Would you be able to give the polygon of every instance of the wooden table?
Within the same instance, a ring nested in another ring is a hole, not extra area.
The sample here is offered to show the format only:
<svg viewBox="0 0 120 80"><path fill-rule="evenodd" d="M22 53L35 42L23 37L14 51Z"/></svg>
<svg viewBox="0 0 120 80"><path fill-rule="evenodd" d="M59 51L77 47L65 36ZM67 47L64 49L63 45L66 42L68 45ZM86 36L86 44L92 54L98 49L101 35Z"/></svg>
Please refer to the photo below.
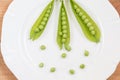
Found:
<svg viewBox="0 0 120 80"><path fill-rule="evenodd" d="M3 60L2 55L0 54L0 80L17 80L14 76L9 70L6 66ZM115 7L116 8L120 15L120 0L110 0L110 1ZM118 80L118 79L114 79L113 78L109 80ZM0 32L1 32L1 28L0 28ZM1 22L1 20L0 21ZM1 25L1 23L0 24ZM117 75L117 74L116 74ZM119 80L120 80L120 79Z"/></svg>
<svg viewBox="0 0 120 80"><path fill-rule="evenodd" d="M12 73L9 70L6 66L4 62L1 53L0 53L0 80L17 80ZM3 14L6 10L7 9L9 3L11 2L12 0L0 0L0 11L2 10L2 12L0 12L0 32L1 32L2 18L1 18ZM1 34L0 34L1 35ZM1 38L1 37L0 37ZM0 39L1 40L1 39Z"/></svg>

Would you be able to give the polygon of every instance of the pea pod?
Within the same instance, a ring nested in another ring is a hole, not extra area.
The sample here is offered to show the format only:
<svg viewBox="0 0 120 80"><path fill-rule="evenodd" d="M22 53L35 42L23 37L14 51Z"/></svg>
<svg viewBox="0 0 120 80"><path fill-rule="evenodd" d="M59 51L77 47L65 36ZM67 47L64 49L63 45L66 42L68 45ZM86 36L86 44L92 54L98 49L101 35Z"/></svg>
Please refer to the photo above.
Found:
<svg viewBox="0 0 120 80"><path fill-rule="evenodd" d="M30 33L30 38L31 40L35 40L39 38L43 32L51 15L53 10L54 2L54 0L52 0L46 7L43 11L42 13L38 18L33 25L31 30Z"/></svg>
<svg viewBox="0 0 120 80"><path fill-rule="evenodd" d="M60 11L58 25L57 39L57 43L59 46L61 50L63 47L64 46L66 50L68 50L69 52L70 48L69 50L70 45L69 47L70 39L70 32L69 23L66 10L64 4L63 0L61 6Z"/></svg>
<svg viewBox="0 0 120 80"><path fill-rule="evenodd" d="M83 10L83 8L78 5L74 0L70 0L70 1L72 8L72 9L77 20L81 26L83 32L87 39L93 42L97 42L98 43L99 42L101 37L101 33L97 25L94 21L88 14L87 12Z"/></svg>

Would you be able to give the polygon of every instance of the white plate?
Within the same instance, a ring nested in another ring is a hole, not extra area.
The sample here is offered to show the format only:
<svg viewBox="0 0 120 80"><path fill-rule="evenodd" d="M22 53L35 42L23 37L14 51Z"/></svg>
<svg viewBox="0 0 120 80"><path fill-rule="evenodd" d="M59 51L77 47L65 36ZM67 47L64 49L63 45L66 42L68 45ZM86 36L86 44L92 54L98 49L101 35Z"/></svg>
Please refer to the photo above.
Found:
<svg viewBox="0 0 120 80"><path fill-rule="evenodd" d="M59 12L58 14L60 4L59 3L55 3L56 5L52 15L47 25L46 29L42 35L39 39L33 42L29 39L29 32L32 25L34 21L38 16L46 5L51 0L14 0L14 1L9 8L4 18L2 33L2 43L1 47L2 53L4 60L9 68L15 75L19 80L41 80L39 79L46 80L105 80L112 74L120 60L120 36L119 38L120 30L120 24L119 17L117 13L110 3L106 0L79 0L78 3L82 5L96 21L99 25L102 33L102 38L100 43L99 44L95 44L88 41L84 36L70 8L70 4L66 3L67 6L69 19L71 27L71 41L72 51L70 52L63 51L65 50L60 51L56 43L56 35L58 19ZM83 56L83 53L85 49L89 50L91 55L87 58ZM55 68L57 69L55 73L51 73L49 72L49 68L53 66L57 67ZM66 52L68 55L66 59L61 59L60 55L64 52ZM70 75L68 72L69 69L75 69L76 72L75 75ZM48 48L44 51L40 51L39 47L43 44ZM38 65L41 61L45 63L45 67L42 69L39 68ZM83 64L82 63L86 64L86 68L83 70L79 69L79 64Z"/></svg>

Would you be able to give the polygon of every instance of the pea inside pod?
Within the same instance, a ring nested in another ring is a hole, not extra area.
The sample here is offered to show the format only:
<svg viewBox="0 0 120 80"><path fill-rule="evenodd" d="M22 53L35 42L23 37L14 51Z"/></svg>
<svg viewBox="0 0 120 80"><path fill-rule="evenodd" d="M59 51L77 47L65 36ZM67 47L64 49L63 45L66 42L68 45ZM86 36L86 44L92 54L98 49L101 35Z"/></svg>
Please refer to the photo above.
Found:
<svg viewBox="0 0 120 80"><path fill-rule="evenodd" d="M67 47L69 47L70 39L70 30L68 18L67 13L65 8L64 3L65 2L61 1L62 2L60 10L59 18L58 25L57 39L57 43L59 46L61 50L63 47L64 46L66 50L70 51L71 50Z"/></svg>
<svg viewBox="0 0 120 80"><path fill-rule="evenodd" d="M72 8L73 11L75 16L81 27L83 32L87 39L93 42L97 42L98 43L100 41L101 35L100 29L99 29L97 24L95 22L83 8L77 4L74 0L70 0L70 1Z"/></svg>
<svg viewBox="0 0 120 80"><path fill-rule="evenodd" d="M41 15L40 15L33 25L32 28L30 32L30 38L31 40L35 40L39 38L45 29L45 28L50 17L52 13L54 4L54 0L52 0L46 7L43 11Z"/></svg>

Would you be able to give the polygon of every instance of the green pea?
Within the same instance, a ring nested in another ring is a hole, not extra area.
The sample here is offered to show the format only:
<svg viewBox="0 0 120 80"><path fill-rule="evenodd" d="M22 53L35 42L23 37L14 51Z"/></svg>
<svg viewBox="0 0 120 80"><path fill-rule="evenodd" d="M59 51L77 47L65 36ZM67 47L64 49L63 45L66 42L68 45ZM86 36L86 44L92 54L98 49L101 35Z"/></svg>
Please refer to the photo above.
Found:
<svg viewBox="0 0 120 80"><path fill-rule="evenodd" d="M100 42L101 37L101 33L99 28L95 21L91 18L93 17L90 17L90 16L82 7L77 4L78 3L74 1L76 0L70 0L71 5L72 7L72 11L73 11L76 18L80 26L81 27L84 34L87 39L92 42L96 42L96 43ZM95 30L94 31L94 32L89 30L90 25L91 26L93 26ZM79 8L80 12L79 11L77 12L77 8L78 10ZM77 7L75 7L76 4ZM78 13L79 12L79 15Z"/></svg>
<svg viewBox="0 0 120 80"><path fill-rule="evenodd" d="M67 34L63 34L63 38L67 38Z"/></svg>
<svg viewBox="0 0 120 80"><path fill-rule="evenodd" d="M95 31L91 31L91 34L94 35L97 33Z"/></svg>
<svg viewBox="0 0 120 80"><path fill-rule="evenodd" d="M74 9L77 9L78 8L77 5L74 5Z"/></svg>
<svg viewBox="0 0 120 80"><path fill-rule="evenodd" d="M47 23L43 21L42 20L41 24L44 25Z"/></svg>
<svg viewBox="0 0 120 80"><path fill-rule="evenodd" d="M65 47L65 46L68 46L70 42L70 27L69 27L69 20L68 20L67 12L66 12L66 9L65 9L64 2L62 1L62 3L60 8L59 21L58 21L58 31L57 31L57 44L58 44L58 46L60 47L60 49L62 49L65 48L67 50ZM60 34L62 34L60 35ZM62 33L61 33L62 32ZM61 36L62 35L62 36Z"/></svg>
<svg viewBox="0 0 120 80"><path fill-rule="evenodd" d="M59 34L61 37L63 33L61 32L59 32Z"/></svg>
<svg viewBox="0 0 120 80"><path fill-rule="evenodd" d="M65 16L66 15L65 12L62 12L62 16Z"/></svg>
<svg viewBox="0 0 120 80"><path fill-rule="evenodd" d="M44 28L43 24L42 26L41 24L39 27L40 30L43 30Z"/></svg>
<svg viewBox="0 0 120 80"><path fill-rule="evenodd" d="M67 56L66 52L65 54L64 52L61 56L62 58L66 58Z"/></svg>
<svg viewBox="0 0 120 80"><path fill-rule="evenodd" d="M62 10L63 13L65 11L63 7Z"/></svg>
<svg viewBox="0 0 120 80"><path fill-rule="evenodd" d="M63 30L63 33L66 34L67 32L67 30Z"/></svg>
<svg viewBox="0 0 120 80"><path fill-rule="evenodd" d="M48 9L51 9L53 5L50 5ZM54 1L55 0L53 0L53 1Z"/></svg>
<svg viewBox="0 0 120 80"><path fill-rule="evenodd" d="M37 33L40 31L39 28L36 28L34 32Z"/></svg>
<svg viewBox="0 0 120 80"><path fill-rule="evenodd" d="M89 56L89 52L86 50L85 49L84 56Z"/></svg>
<svg viewBox="0 0 120 80"><path fill-rule="evenodd" d="M45 21L49 20L45 17L43 19L43 21L47 22Z"/></svg>
<svg viewBox="0 0 120 80"><path fill-rule="evenodd" d="M62 43L65 43L66 41L66 39L62 39Z"/></svg>
<svg viewBox="0 0 120 80"><path fill-rule="evenodd" d="M46 12L45 17L47 17L48 19L49 16L48 12L47 14Z"/></svg>
<svg viewBox="0 0 120 80"><path fill-rule="evenodd" d="M52 0L46 7L37 19L33 25L30 32L30 38L31 40L35 40L39 38L42 34L43 33L49 19L52 13L54 4L54 0ZM38 31L37 29L39 29L39 27L42 23L44 25L44 29L42 29ZM48 11L50 11L50 13L45 13Z"/></svg>
<svg viewBox="0 0 120 80"><path fill-rule="evenodd" d="M71 75L75 74L75 71L72 69L70 69L69 72Z"/></svg>
<svg viewBox="0 0 120 80"><path fill-rule="evenodd" d="M66 17L62 17L62 21L66 20Z"/></svg>
<svg viewBox="0 0 120 80"><path fill-rule="evenodd" d="M89 28L90 31L94 30L94 28L95 27L91 26Z"/></svg>
<svg viewBox="0 0 120 80"><path fill-rule="evenodd" d="M62 28L63 30L68 28L67 27L65 24Z"/></svg>
<svg viewBox="0 0 120 80"><path fill-rule="evenodd" d="M45 67L44 66L44 63L40 63L39 66L41 68Z"/></svg>
<svg viewBox="0 0 120 80"><path fill-rule="evenodd" d="M85 14L84 16L83 14L82 19L85 20L86 18Z"/></svg>
<svg viewBox="0 0 120 80"><path fill-rule="evenodd" d="M49 10L51 9L47 10L47 13L50 14L51 10Z"/></svg>
<svg viewBox="0 0 120 80"><path fill-rule="evenodd" d="M85 19L84 22L87 24L89 21L89 19Z"/></svg>
<svg viewBox="0 0 120 80"><path fill-rule="evenodd" d="M82 63L80 66L81 69L84 69L85 67L84 63L83 65Z"/></svg>
<svg viewBox="0 0 120 80"><path fill-rule="evenodd" d="M92 23L90 21L88 24L87 22L87 27L93 26L92 25Z"/></svg>
<svg viewBox="0 0 120 80"><path fill-rule="evenodd" d="M81 12L80 11L79 16L82 16L84 14Z"/></svg>
<svg viewBox="0 0 120 80"><path fill-rule="evenodd" d="M66 25L68 23L66 21L62 21L62 25Z"/></svg>
<svg viewBox="0 0 120 80"><path fill-rule="evenodd" d="M53 66L50 70L50 72L55 72L56 70L55 66L54 68Z"/></svg>
<svg viewBox="0 0 120 80"><path fill-rule="evenodd" d="M79 7L77 10L76 8L76 13L79 13L80 11Z"/></svg>
<svg viewBox="0 0 120 80"><path fill-rule="evenodd" d="M45 50L46 48L46 46L45 45L41 45L40 48L41 50Z"/></svg>

